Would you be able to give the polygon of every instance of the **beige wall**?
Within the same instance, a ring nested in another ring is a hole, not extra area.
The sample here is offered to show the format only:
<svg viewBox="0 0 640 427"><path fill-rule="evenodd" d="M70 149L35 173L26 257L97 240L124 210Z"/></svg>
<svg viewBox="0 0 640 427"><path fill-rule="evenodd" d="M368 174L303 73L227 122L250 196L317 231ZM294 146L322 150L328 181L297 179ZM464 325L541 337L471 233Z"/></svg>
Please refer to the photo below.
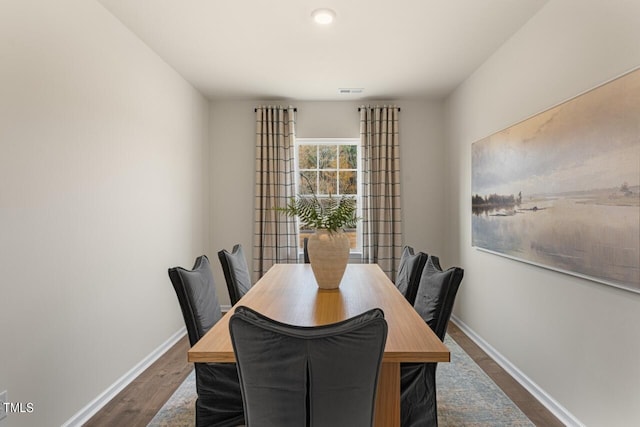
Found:
<svg viewBox="0 0 640 427"><path fill-rule="evenodd" d="M175 294L167 277L167 268L178 264L191 267L195 256L206 251L208 242L208 102L97 2L78 0L41 1L3 0L0 15L0 242L0 391L7 390L11 402L33 402L33 414L12 414L0 424L13 427L61 425L107 389L184 326Z"/></svg>
<svg viewBox="0 0 640 427"><path fill-rule="evenodd" d="M508 360L552 399L576 418L567 422L581 422L589 426L635 426L640 424L640 295L478 251L471 247L470 166L470 147L473 142L559 103L640 65L640 3L636 1L552 0L451 95L446 103L448 140L445 178L449 183L448 196L447 255L466 269L454 314Z"/></svg>
<svg viewBox="0 0 640 427"><path fill-rule="evenodd" d="M213 101L211 105L210 133L211 137L211 234L210 244L212 256L221 248L231 249L235 243L241 243L246 249L247 258L251 256L253 225L253 208L255 157L255 106L265 102L257 101ZM400 131L404 234L406 243L429 253L440 253L444 250L443 237L444 205L440 202L443 198L443 183L441 178L444 172L443 112L440 101L418 101L404 100L394 102L401 107L400 120ZM357 109L360 103L350 101L332 102L292 101L297 110L297 137L346 137L359 138L359 114ZM229 302L221 269L218 262L212 265L223 304ZM279 105L287 105L289 101L279 101ZM443 264L449 261L443 257Z"/></svg>

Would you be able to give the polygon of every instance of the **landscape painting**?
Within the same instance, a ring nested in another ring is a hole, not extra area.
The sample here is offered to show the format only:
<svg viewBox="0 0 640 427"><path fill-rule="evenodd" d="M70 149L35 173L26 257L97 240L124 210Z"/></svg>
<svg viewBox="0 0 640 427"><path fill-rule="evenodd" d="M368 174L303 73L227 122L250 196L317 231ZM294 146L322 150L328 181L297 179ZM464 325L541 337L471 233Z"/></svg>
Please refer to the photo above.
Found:
<svg viewBox="0 0 640 427"><path fill-rule="evenodd" d="M640 293L640 70L635 70L568 101L472 144L472 243L475 247L520 260Z"/></svg>

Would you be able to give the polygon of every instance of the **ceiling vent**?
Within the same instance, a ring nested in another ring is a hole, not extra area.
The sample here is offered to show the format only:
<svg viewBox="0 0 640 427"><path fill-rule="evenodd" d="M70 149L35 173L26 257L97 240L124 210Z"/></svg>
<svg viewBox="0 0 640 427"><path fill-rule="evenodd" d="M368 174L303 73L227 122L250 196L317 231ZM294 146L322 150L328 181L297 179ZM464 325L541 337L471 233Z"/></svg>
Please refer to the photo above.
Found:
<svg viewBox="0 0 640 427"><path fill-rule="evenodd" d="M339 94L362 94L364 90L363 88L339 88Z"/></svg>

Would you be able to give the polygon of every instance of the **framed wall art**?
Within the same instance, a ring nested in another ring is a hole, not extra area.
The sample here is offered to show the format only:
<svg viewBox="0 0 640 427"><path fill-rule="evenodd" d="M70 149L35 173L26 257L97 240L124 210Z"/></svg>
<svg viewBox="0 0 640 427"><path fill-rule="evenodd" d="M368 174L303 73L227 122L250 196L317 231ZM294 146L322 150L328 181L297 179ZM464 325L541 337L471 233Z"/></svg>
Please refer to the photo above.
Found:
<svg viewBox="0 0 640 427"><path fill-rule="evenodd" d="M477 248L526 262L640 293L640 68L472 144L472 245Z"/></svg>

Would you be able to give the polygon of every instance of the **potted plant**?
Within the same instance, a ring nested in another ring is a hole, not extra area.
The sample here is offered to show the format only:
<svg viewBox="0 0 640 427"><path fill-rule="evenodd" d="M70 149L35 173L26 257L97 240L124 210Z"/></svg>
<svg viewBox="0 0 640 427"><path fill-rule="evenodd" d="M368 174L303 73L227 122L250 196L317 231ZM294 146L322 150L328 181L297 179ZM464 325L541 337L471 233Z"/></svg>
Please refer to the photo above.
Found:
<svg viewBox="0 0 640 427"><path fill-rule="evenodd" d="M334 289L338 287L347 265L350 249L350 241L343 228L355 228L359 219L356 215L356 202L354 197L346 196L334 197L330 194L328 198L319 199L313 192L311 195L299 195L290 199L286 207L275 209L291 217L297 217L302 225L315 230L308 240L308 251L311 267L319 287L325 289Z"/></svg>

